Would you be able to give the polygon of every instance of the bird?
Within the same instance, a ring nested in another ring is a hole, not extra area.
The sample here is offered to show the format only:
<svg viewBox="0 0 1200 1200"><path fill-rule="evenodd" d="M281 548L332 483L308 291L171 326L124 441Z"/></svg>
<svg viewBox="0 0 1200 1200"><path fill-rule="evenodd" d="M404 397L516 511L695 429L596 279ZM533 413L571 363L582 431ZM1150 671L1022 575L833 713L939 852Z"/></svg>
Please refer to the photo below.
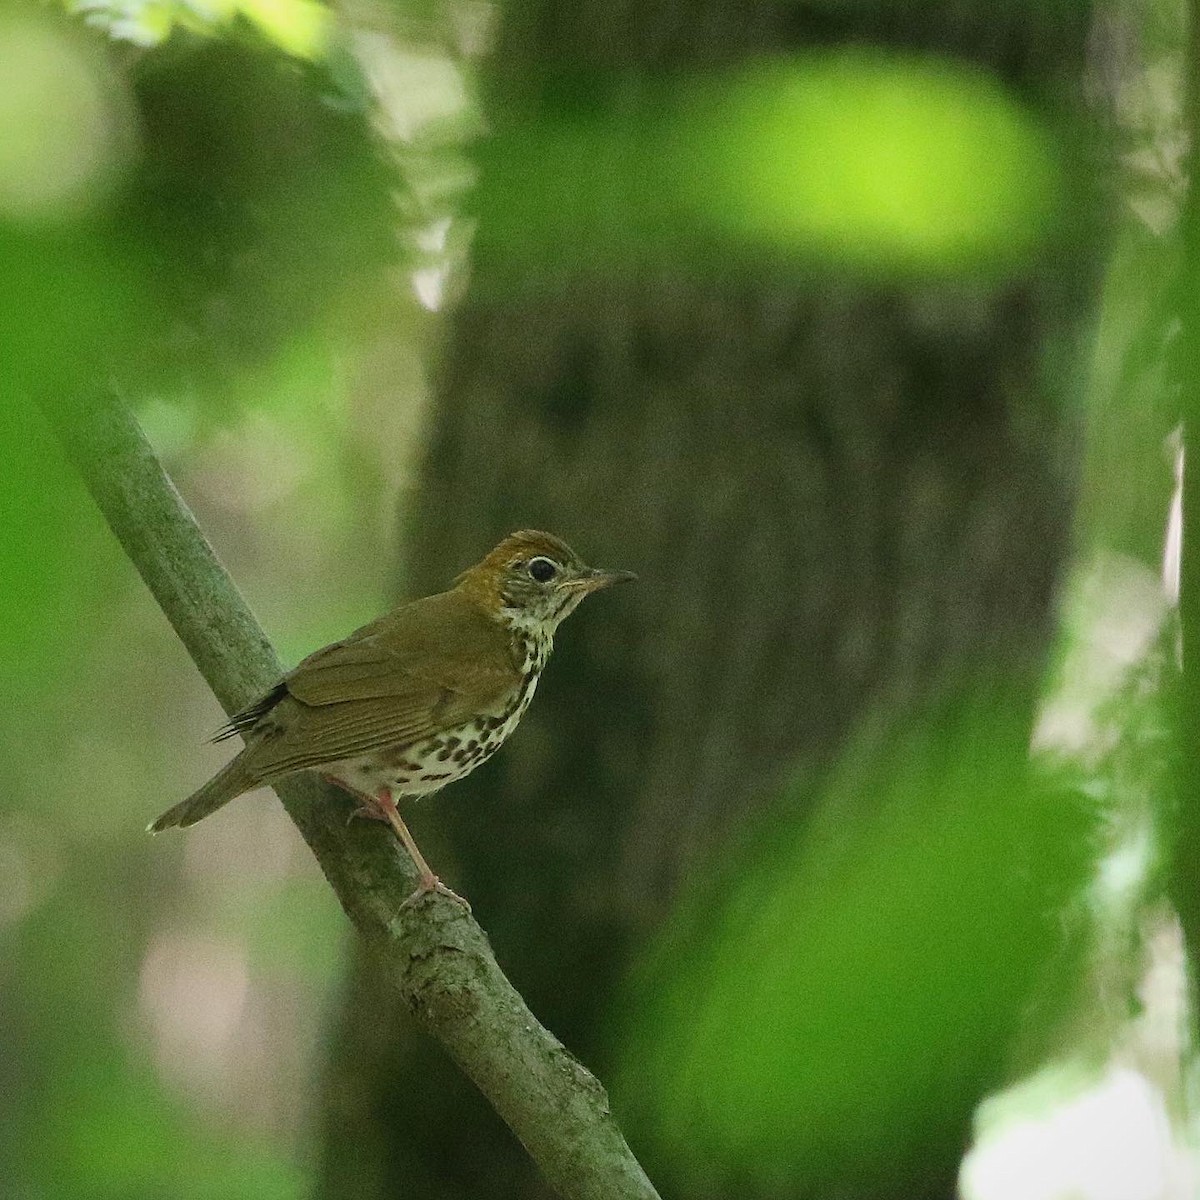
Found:
<svg viewBox="0 0 1200 1200"><path fill-rule="evenodd" d="M418 869L419 885L404 905L435 891L470 906L441 882L423 857L397 808L396 798L427 796L466 776L495 753L525 714L551 652L556 630L588 594L637 578L631 572L590 568L562 539L540 530L520 530L505 537L479 562L458 576L451 589L401 605L304 659L256 702L231 717L212 739L217 742L241 734L245 747L204 785L149 824L150 833L191 826L245 792L305 771L317 772L358 799L353 814L388 822Z"/></svg>

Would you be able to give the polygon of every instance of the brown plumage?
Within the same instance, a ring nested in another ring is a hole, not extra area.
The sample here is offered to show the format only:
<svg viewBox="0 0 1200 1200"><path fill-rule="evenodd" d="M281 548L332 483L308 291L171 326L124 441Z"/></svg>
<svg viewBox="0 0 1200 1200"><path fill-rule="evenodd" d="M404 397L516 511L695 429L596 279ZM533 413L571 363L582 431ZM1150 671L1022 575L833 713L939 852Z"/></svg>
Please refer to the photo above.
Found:
<svg viewBox="0 0 1200 1200"><path fill-rule="evenodd" d="M318 770L359 797L362 813L389 821L414 858L422 877L420 891L445 890L424 861L394 806L394 794L426 795L469 773L499 747L526 709L551 649L554 630L588 593L633 577L628 573L589 569L561 540L541 531L521 531L506 538L478 564L462 574L450 590L403 605L306 658L263 698L231 719L216 740L241 734L247 742L239 754L203 787L153 821L151 831L190 826L244 792L304 770Z"/></svg>

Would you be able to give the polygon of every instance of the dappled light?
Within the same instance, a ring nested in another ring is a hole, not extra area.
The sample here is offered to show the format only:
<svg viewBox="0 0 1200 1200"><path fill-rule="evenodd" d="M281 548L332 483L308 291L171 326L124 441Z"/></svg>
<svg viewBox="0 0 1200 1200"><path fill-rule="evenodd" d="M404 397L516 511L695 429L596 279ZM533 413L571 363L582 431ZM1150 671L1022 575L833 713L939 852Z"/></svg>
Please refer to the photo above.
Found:
<svg viewBox="0 0 1200 1200"><path fill-rule="evenodd" d="M230 32L230 26L240 18L248 22L264 37L283 51L301 58L314 59L326 52L333 22L333 11L319 0L206 0L202 3L189 3L185 0L66 0L69 8L84 15L92 23L104 27L116 38L147 47L155 46L175 33L191 33L212 36Z"/></svg>
<svg viewBox="0 0 1200 1200"><path fill-rule="evenodd" d="M702 220L738 239L807 255L831 256L873 274L898 269L937 271L1017 265L1054 232L1065 197L1064 164L1042 122L986 76L937 60L901 59L851 54L831 54L769 64L736 77L700 85L697 100L688 102L677 138L688 149L679 166L684 203Z"/></svg>
<svg viewBox="0 0 1200 1200"><path fill-rule="evenodd" d="M132 100L122 78L78 32L31 15L0 15L0 61L5 65L5 84L0 96L0 219L37 224L80 218L105 206L136 154L138 137Z"/></svg>
<svg viewBox="0 0 1200 1200"><path fill-rule="evenodd" d="M583 77L573 87L574 101L538 125L522 125L485 145L483 249L492 248L486 218L497 228L495 253L513 266L549 271L573 264L599 269L631 255L651 260L681 249L706 257L774 255L803 262L834 262L872 276L1018 270L1043 246L1068 234L1062 222L1074 165L1045 122L985 75L942 60L831 52L760 62L735 73L714 70L688 79L650 83L647 118L636 129L612 114L591 112Z"/></svg>

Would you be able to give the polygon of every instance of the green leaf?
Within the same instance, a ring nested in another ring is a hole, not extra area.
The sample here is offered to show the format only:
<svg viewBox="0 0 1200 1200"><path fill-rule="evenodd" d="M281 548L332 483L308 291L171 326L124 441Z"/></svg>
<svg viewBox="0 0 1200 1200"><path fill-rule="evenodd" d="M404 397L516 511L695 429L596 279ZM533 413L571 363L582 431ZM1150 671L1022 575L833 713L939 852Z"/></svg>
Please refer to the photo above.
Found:
<svg viewBox="0 0 1200 1200"><path fill-rule="evenodd" d="M1087 847L1086 823L1073 802L1038 782L1027 765L1028 706L1004 691L957 698L885 731L862 735L833 773L808 824L794 818L805 802L800 784L788 789L733 873L690 899L642 967L630 990L623 1070L614 1094L649 1132L663 1169L697 1194L739 1181L785 1179L817 1188L853 1178L877 1182L957 1156L975 1100L999 1078L1020 1015L1059 947L1060 907L1082 879Z"/></svg>

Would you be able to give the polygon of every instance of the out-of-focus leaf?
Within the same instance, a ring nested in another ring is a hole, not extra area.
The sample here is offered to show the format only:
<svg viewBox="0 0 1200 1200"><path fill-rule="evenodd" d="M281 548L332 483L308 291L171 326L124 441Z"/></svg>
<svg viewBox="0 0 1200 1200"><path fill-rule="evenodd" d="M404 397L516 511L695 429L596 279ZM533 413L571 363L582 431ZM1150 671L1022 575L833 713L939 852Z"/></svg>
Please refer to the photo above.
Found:
<svg viewBox="0 0 1200 1200"><path fill-rule="evenodd" d="M328 322L372 295L380 308L395 291L386 272L399 256L395 227L398 174L372 133L366 113L348 103L324 68L300 64L263 49L220 43L147 58L138 69L134 90L144 131L144 154L120 219L143 240L157 278L169 297L169 328L154 358L171 373L221 375L244 363L259 361L316 322Z"/></svg>
<svg viewBox="0 0 1200 1200"><path fill-rule="evenodd" d="M863 737L832 774L811 825L801 826L787 816L797 797L785 793L774 818L729 874L686 904L640 972L629 996L629 1024L616 1100L648 1134L661 1170L695 1196L745 1181L789 1180L799 1186L902 1178L940 1158L952 1169L976 1099L999 1078L1020 1013L1037 986L1055 993L1047 969L1059 947L1060 908L1082 880L1088 849L1087 824L1072 801L1040 784L1027 767L1028 709L1026 703L958 698L881 736Z"/></svg>
<svg viewBox="0 0 1200 1200"><path fill-rule="evenodd" d="M135 392L178 391L228 378L314 328L335 326L346 319L377 321L397 300L388 270L399 258L396 220L397 170L374 136L359 93L351 96L326 67L296 62L269 48L232 43L188 44L146 55L124 74L114 69L97 41L52 21L27 17L0 22L0 53L63 69L8 73L0 127L0 353L11 379L48 397L112 380ZM67 132L55 121L30 117L46 110L63 114Z"/></svg>
<svg viewBox="0 0 1200 1200"><path fill-rule="evenodd" d="M503 130L482 145L480 253L500 266L545 272L599 268L633 256L781 257L794 263L830 262L880 276L1016 270L1057 233L1071 178L1069 158L1048 127L992 77L945 59L842 53L765 61L740 70L673 80L560 78L547 90L539 117Z"/></svg>
<svg viewBox="0 0 1200 1200"><path fill-rule="evenodd" d="M280 49L299 58L316 59L326 51L332 28L332 13L328 6L313 0L138 0L67 0L70 10L86 14L90 22L105 28L114 37L146 47L156 46L177 30L209 36L229 33L231 24L241 17L246 18L266 38Z"/></svg>
<svg viewBox="0 0 1200 1200"><path fill-rule="evenodd" d="M992 76L945 60L839 54L770 63L699 91L682 138L692 155L678 166L687 205L696 218L741 239L830 257L862 269L938 271L1022 262L1050 231L1063 198L1063 168L1048 129Z"/></svg>
<svg viewBox="0 0 1200 1200"><path fill-rule="evenodd" d="M153 315L158 311L134 230L112 219L139 153L139 131L131 92L96 44L65 23L22 9L0 18L0 61L6 64L0 119L0 356L7 384L51 396L120 373L158 331Z"/></svg>

